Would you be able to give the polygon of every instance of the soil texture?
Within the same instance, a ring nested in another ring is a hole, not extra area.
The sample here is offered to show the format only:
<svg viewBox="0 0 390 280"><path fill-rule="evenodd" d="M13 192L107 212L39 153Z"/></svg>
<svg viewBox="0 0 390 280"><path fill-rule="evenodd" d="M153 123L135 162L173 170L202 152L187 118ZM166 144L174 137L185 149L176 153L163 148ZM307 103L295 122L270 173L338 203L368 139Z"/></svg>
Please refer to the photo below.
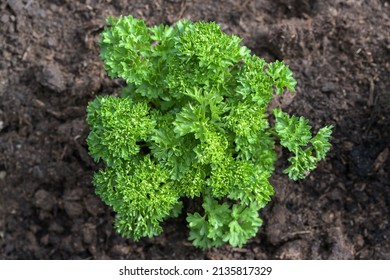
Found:
<svg viewBox="0 0 390 280"><path fill-rule="evenodd" d="M0 259L390 259L390 4L388 0L220 0L135 0L131 1L91 0L55 0L45 1L23 0L2 0L0 6ZM171 24L180 19L217 21L226 33L238 35L253 52L269 61L284 60L293 71L298 83L296 94L287 94L274 102L290 113L304 116L310 120L315 130L327 124L334 125L332 149L327 157L305 180L294 182L281 172L286 165L287 153L281 149L276 172L271 179L276 191L271 203L260 212L264 224L257 235L242 248L224 246L203 251L194 248L187 239L188 231L184 216L166 221L164 233L154 238L145 238L136 243L117 236L112 225L114 214L95 194L91 179L98 167L89 157L86 141L89 130L85 120L87 103L97 95L118 93L123 85L122 81L108 78L100 61L98 42L106 16L130 15L147 20L147 24Z"/></svg>

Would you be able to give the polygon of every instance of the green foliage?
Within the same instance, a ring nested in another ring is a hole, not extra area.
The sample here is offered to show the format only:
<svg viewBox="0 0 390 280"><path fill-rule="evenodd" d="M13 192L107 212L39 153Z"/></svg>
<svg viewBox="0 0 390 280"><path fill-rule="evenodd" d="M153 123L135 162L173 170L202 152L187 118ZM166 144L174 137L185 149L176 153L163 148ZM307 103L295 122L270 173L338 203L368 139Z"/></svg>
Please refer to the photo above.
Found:
<svg viewBox="0 0 390 280"><path fill-rule="evenodd" d="M320 129L315 137L312 137L311 131L311 126L309 125L307 120L302 117L290 116L279 109L274 109L274 113L276 121L275 126L275 130L280 139L280 144L295 155L289 159L291 166L284 171L293 180L301 179L305 178L307 173L315 169L318 161L324 158L330 147L329 139L332 131L332 126L327 126Z"/></svg>
<svg viewBox="0 0 390 280"><path fill-rule="evenodd" d="M150 132L154 129L155 121L150 117L147 103L135 103L129 98L120 99L112 97L97 97L94 101L89 104L87 112L87 122L92 125L94 129L91 132L87 140L90 150L90 155L98 162L101 158L109 166L120 160L130 160L141 151L138 142L143 141L149 138Z"/></svg>
<svg viewBox="0 0 390 280"><path fill-rule="evenodd" d="M171 214L174 215L178 202L179 196L173 184L169 179L168 173L162 165L154 163L151 159L149 155L142 157L138 156L130 160L118 162L95 174L93 183L96 185L96 193L100 195L104 202L111 206L117 214L115 225L119 234L137 240L141 237L146 236L151 237L160 233L162 230L160 223L163 219Z"/></svg>
<svg viewBox="0 0 390 280"><path fill-rule="evenodd" d="M101 56L108 74L113 78L121 78L128 82L120 97L106 96L97 98L89 103L87 120L91 130L87 140L90 154L96 162L103 161L105 167L96 173L93 181L97 193L117 214L115 226L120 235L136 240L157 235L162 232L161 221L180 215L183 197L202 202L199 212L189 213L187 219L190 231L190 239L196 247L207 248L228 243L233 246L243 246L251 237L255 236L262 222L257 213L271 200L274 190L268 181L274 170L276 155L274 148L276 139L294 155L289 159L291 166L284 171L294 180L304 178L326 154L330 147L331 127L324 127L313 137L307 120L286 114L279 109L274 109L275 127L270 127L268 105L274 94L282 94L286 89L293 91L296 83L289 68L281 61L269 63L250 53L249 49L240 45L241 38L224 34L216 23L181 21L172 26L147 27L143 21L129 16L117 18L110 17L101 38Z"/></svg>
<svg viewBox="0 0 390 280"><path fill-rule="evenodd" d="M258 212L260 208L255 202L248 205L238 204L234 204L230 206L225 202L219 205L218 201L212 198L209 193L206 193L202 206L205 214L203 216L198 213L188 215L187 220L189 222L190 232L189 238L195 246L202 248L206 248L214 246L219 246L225 243L228 243L235 247L241 247L246 243L248 239L256 235L258 229L262 224L262 220L258 217Z"/></svg>

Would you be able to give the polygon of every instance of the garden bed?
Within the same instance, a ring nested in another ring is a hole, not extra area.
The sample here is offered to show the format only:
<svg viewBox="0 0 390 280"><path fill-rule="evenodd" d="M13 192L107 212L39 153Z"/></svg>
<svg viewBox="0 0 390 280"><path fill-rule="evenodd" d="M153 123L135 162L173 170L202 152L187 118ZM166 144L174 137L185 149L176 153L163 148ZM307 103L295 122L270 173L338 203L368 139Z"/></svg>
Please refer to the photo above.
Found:
<svg viewBox="0 0 390 280"><path fill-rule="evenodd" d="M8 0L0 3L0 180L0 258L5 259L390 259L390 79L390 2L382 0L357 1L277 0L213 1L209 0L107 1L96 0L70 1L65 0L37 1ZM282 174L288 155L284 150L278 151L280 158L272 182L276 192L271 203L260 212L265 223L257 235L242 248L224 246L203 251L193 248L187 238L188 232L184 215L166 222L164 233L154 238L144 238L138 243L118 237L112 226L114 214L95 194L90 180L98 167L89 156L85 140L89 132L85 119L87 103L97 95L119 92L124 82L108 78L99 59L97 42L106 16L123 14L143 18L149 25L170 24L181 19L217 21L226 33L239 35L253 52L269 61L284 60L292 70L298 82L296 94L287 94L274 101L285 110L304 116L316 125L314 129L330 124L335 126L332 141L332 149L325 160L303 181L293 182Z"/></svg>

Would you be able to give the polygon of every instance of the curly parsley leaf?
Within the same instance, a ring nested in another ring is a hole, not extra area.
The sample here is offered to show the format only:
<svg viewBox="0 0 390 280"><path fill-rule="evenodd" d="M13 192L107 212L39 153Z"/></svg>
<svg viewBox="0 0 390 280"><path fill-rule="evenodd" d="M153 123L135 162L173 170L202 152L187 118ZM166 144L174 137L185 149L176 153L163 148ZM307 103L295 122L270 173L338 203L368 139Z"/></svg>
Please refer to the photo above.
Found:
<svg viewBox="0 0 390 280"><path fill-rule="evenodd" d="M202 203L194 205L194 213L188 213L189 238L195 246L204 249L225 244L233 246L242 246L251 238L255 236L262 223L258 213L271 199L274 190L269 181L276 159L275 144L279 138L280 144L291 152L290 165L285 171L292 180L302 179L315 168L318 161L324 159L330 148L331 126L322 127L313 138L310 124L305 118L290 116L279 109L274 109L275 127L270 126L268 105L275 94L282 94L286 89L293 92L296 82L290 69L282 61L268 62L252 54L248 48L241 45L241 39L234 35L225 34L217 23L179 21L171 26L161 25L148 27L143 20L127 16L117 18L109 17L100 41L101 50L100 56L110 77L124 79L127 83L122 92L121 97L99 96L88 104L87 121L91 129L87 142L90 154L96 162L102 161L105 166L94 175L93 183L96 187L96 192L116 213L115 227L119 234L136 240L157 235L162 231L162 222L171 217L177 217L183 208L182 198L193 199Z"/></svg>

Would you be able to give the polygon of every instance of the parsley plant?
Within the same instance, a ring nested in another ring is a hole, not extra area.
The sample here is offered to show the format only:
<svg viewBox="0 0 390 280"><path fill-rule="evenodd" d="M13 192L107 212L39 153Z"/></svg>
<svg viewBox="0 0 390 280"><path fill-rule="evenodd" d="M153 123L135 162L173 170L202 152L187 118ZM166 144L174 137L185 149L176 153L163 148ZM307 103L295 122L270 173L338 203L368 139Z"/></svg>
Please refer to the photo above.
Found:
<svg viewBox="0 0 390 280"><path fill-rule="evenodd" d="M113 78L123 78L127 83L121 97L99 96L88 105L86 118L91 130L87 140L90 154L97 162L102 160L106 166L95 174L93 181L98 195L117 213L115 227L120 235L138 240L142 237L152 237L162 232L161 222L180 213L182 208L181 197L200 200L202 209L187 216L190 233L189 238L196 247L207 248L228 243L234 246L243 246L251 237L255 236L262 222L257 212L271 200L274 190L269 181L276 159L274 148L276 139L291 152L290 165L285 171L292 180L303 179L326 154L330 147L331 126L323 127L313 138L308 121L302 117L290 116L279 109L273 110L276 125L270 126L267 107L274 94L282 94L286 89L293 91L296 83L291 71L284 63L279 61L268 63L263 59L251 54L248 48L240 45L241 38L224 34L216 23L180 21L172 26L163 25L147 27L143 21L129 16L117 18L109 17L100 42L102 59L109 75Z"/></svg>

